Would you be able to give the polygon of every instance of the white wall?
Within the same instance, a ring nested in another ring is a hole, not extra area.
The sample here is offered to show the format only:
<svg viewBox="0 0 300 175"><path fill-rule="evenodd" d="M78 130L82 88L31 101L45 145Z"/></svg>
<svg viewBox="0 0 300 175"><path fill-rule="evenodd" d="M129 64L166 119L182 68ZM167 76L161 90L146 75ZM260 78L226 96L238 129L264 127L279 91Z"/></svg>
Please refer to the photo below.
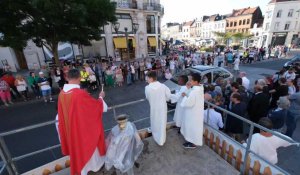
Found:
<svg viewBox="0 0 300 175"><path fill-rule="evenodd" d="M190 38L190 34L191 30L190 26L183 26L182 31L182 38L185 39L189 39Z"/></svg>
<svg viewBox="0 0 300 175"><path fill-rule="evenodd" d="M288 32L288 33L285 44L288 45L292 42L291 41L293 34L298 34L300 31L300 1L290 1L286 2L280 2L276 3L268 4L265 15L263 27L263 35L267 35L267 41L265 45L266 46L267 46L271 43L273 32ZM284 30L285 24L290 21L290 25L289 30ZM293 9L293 15L292 17L288 17L288 13L290 9ZM280 18L277 18L277 12L282 9L282 13ZM276 30L275 25L277 23L278 23L279 21L279 26ZM266 28L267 24L269 24L269 28ZM297 22L297 27L296 25Z"/></svg>
<svg viewBox="0 0 300 175"><path fill-rule="evenodd" d="M16 56L14 53L13 49L12 49L9 47L0 47L0 64L2 69L3 66L2 62L6 60L8 64L11 68L11 71L16 72L19 67Z"/></svg>
<svg viewBox="0 0 300 175"><path fill-rule="evenodd" d="M46 65L45 60L44 53L43 55L43 50L35 45L35 43L31 40L30 39L27 43L27 45L23 50L25 58L27 63L28 69L38 68L39 69L42 65Z"/></svg>
<svg viewBox="0 0 300 175"><path fill-rule="evenodd" d="M125 32L124 28L126 27L128 30L128 32L132 32L133 28L132 30L132 20L130 19L118 19L119 24L120 22L119 32ZM114 29L113 30L112 28L113 32L115 32Z"/></svg>
<svg viewBox="0 0 300 175"><path fill-rule="evenodd" d="M214 39L218 38L214 35L214 32L223 32L223 33L225 32L226 24L226 20L220 20L218 21L212 21L204 22L202 25L202 38L209 39Z"/></svg>
<svg viewBox="0 0 300 175"><path fill-rule="evenodd" d="M82 46L83 48L84 56L87 57L102 56L102 57L107 56L105 39L102 39L98 41L93 40L92 42L91 40L91 46Z"/></svg>

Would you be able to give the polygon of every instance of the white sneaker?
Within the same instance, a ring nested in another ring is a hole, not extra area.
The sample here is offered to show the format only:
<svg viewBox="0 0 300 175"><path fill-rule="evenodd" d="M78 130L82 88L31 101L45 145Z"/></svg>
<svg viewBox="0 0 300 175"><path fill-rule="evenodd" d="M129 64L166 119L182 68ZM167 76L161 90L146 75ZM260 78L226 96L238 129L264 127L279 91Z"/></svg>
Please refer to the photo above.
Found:
<svg viewBox="0 0 300 175"><path fill-rule="evenodd" d="M152 133L151 128L147 128L147 132L150 133Z"/></svg>

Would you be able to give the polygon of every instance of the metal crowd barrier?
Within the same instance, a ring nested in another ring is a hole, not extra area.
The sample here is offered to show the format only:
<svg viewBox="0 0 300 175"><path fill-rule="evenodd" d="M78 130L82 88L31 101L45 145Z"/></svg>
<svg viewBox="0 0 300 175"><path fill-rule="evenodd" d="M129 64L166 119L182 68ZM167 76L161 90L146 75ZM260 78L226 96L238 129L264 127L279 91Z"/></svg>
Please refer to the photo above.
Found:
<svg viewBox="0 0 300 175"><path fill-rule="evenodd" d="M19 174L17 168L15 164L15 162L25 158L33 156L47 151L51 151L55 149L60 147L60 144L55 145L39 150L22 155L16 157L12 157L8 148L4 140L4 137L7 136L23 132L30 130L47 126L54 124L58 121L55 120L54 121L50 121L21 128L6 132L0 133L0 156L4 163L2 168L0 170L0 175L4 172L5 168L9 175L15 175ZM263 127L231 112L228 111L213 104L208 102L204 102L209 106L207 107L213 106L213 107L222 111L226 114L228 114L241 120L247 123L251 126L250 129L249 137L247 143L246 152L244 160L245 163L249 154L251 153L256 154L252 152L251 152L250 148L251 140L253 133L254 127L256 127L269 132L278 137L291 143L299 145L300 144L291 139L289 139L273 131ZM113 110L113 114L115 118L116 116L116 109L119 108L131 105L140 103L146 101L146 99L141 99L139 100L138 100L113 106L108 108L108 110ZM149 119L149 117L146 117L141 119L133 121L133 123L136 123ZM243 174L245 170L245 164L243 164L241 172ZM111 131L111 127L110 129L106 129L105 132ZM169 110L168 113L172 112L175 110L173 109L174 110ZM233 140L235 139L233 139L228 136L229 139ZM271 164L273 166L277 166L272 164ZM280 169L279 166L278 169ZM209 114L208 117L209 119Z"/></svg>
<svg viewBox="0 0 300 175"><path fill-rule="evenodd" d="M6 164L3 164L0 170L0 174L2 174L6 168Z"/></svg>
<svg viewBox="0 0 300 175"><path fill-rule="evenodd" d="M249 155L251 153L260 158L272 166L284 172L286 172L279 167L275 165L274 165L267 160L266 160L250 150L250 146L251 144L254 127L256 127L260 129L270 133L294 145L300 146L300 143L297 142L290 138L283 136L283 135L266 128L251 121L245 118L235 114L216 105L206 101L205 103L207 104L208 109L212 106L216 109L217 109L228 115L232 116L250 125L250 130L248 138L246 143L247 145L246 147L242 144L239 143L242 147L246 149L246 150L243 162L245 162L246 162ZM243 163L241 170L241 174L245 174L246 166L246 165L247 164ZM209 110L207 110L207 121L209 121ZM220 131L215 129L211 127L211 129L212 129L217 132L221 132ZM228 136L228 138L232 140L235 140L230 137ZM224 127L225 125L227 123L224 123ZM225 135L227 136L226 134L223 135Z"/></svg>
<svg viewBox="0 0 300 175"><path fill-rule="evenodd" d="M4 137L15 134L20 133L34 129L40 128L51 125L52 125L58 122L55 120L33 125L1 133L0 134L0 158L4 160L4 164L2 168L0 170L0 175L2 175L5 170L6 169L9 175L15 175L19 174L19 173L15 164L17 161L42 153L53 150L60 147L61 145L59 144L47 147L47 148L42 149L15 157L10 156L10 152L4 140ZM108 108L108 110L112 110L113 111L113 115L116 119L117 114L116 113L116 109L119 108L123 107L140 103L146 101L146 99L141 99L139 100L138 100L113 106ZM133 121L133 123L138 123L145 120L149 119L149 117L144 118ZM109 132L112 128L110 128L105 130L105 132ZM173 110L169 110L168 113L175 111Z"/></svg>

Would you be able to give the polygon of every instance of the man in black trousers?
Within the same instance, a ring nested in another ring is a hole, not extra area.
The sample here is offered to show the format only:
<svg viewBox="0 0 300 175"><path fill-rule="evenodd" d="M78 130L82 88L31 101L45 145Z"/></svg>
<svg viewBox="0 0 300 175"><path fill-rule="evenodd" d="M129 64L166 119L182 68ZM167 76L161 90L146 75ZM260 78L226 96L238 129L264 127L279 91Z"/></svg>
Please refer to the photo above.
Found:
<svg viewBox="0 0 300 175"><path fill-rule="evenodd" d="M249 117L252 122L258 123L259 120L264 117L267 117L269 109L269 100L268 96L264 93L263 92L263 87L260 85L255 85L254 90L255 90L255 94L254 95L250 101L248 105L248 111ZM259 132L259 128L255 128L254 133Z"/></svg>

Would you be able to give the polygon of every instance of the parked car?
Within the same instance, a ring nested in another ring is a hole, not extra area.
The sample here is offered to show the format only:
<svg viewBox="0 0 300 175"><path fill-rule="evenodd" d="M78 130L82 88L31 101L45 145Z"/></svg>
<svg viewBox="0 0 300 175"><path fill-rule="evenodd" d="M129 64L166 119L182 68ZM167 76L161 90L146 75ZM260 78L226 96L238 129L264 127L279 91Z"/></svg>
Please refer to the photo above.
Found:
<svg viewBox="0 0 300 175"><path fill-rule="evenodd" d="M288 68L295 66L295 64L300 64L300 54L298 54L294 56L290 59L292 60L286 62L283 67L286 69L290 69Z"/></svg>
<svg viewBox="0 0 300 175"><path fill-rule="evenodd" d="M163 83L174 93L175 91L180 89L180 87L178 84L178 78L182 75L186 75L188 76L192 74L193 73L198 73L200 74L202 78L202 84L205 78L207 78L207 83L213 83L215 82L217 78L221 77L225 79L229 79L233 78L233 75L227 70L221 67L208 66L198 65L199 66L194 66L186 69L174 75L172 79L166 81L166 82Z"/></svg>

